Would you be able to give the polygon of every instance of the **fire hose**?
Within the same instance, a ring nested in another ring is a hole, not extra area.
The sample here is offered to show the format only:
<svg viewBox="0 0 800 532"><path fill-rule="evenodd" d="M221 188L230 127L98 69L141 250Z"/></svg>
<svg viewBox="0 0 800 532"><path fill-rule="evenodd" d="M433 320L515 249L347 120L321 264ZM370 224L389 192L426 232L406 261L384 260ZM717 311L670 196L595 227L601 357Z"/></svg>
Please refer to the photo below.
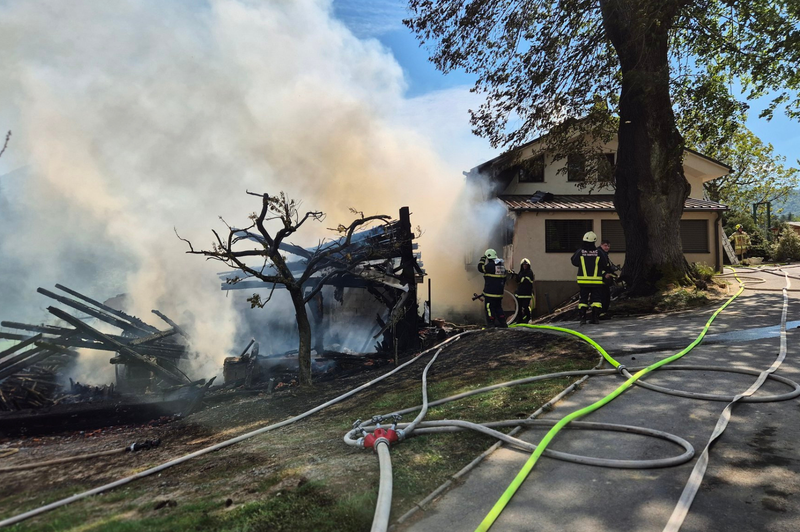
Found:
<svg viewBox="0 0 800 532"><path fill-rule="evenodd" d="M624 392L645 375L685 355L701 342L714 319L744 291L745 283L742 283L738 291L713 313L696 339L688 346L678 353L638 371L633 375L622 365L607 354L596 342L574 331L563 329L563 331L580 336L601 352L604 358L616 368L627 380L609 395L587 407L578 410L564 417L547 433L523 467L489 513L479 525L475 532L484 532L489 529L521 485L556 434L565 426L572 421L600 408ZM690 482L684 492L686 499L682 496L665 530L674 531L679 529L699 485L698 475L693 473ZM784 290L784 311L782 317L782 335L781 348L785 353L785 329L786 309L788 305L788 296ZM767 377L760 378L748 392L753 393ZM519 325L523 327L558 329L549 326ZM719 436L715 433L708 445ZM707 462L707 446L704 454ZM740 400L738 395L733 401ZM729 416L729 407L725 411ZM703 474L698 474L701 480Z"/></svg>
<svg viewBox="0 0 800 532"><path fill-rule="evenodd" d="M93 489L88 490L0 521L0 527L8 526L57 508L109 490L114 488L154 474L197 457L210 453L272 430L294 423L354 395L359 392L387 378L419 360L421 356L449 343L456 341L463 336L477 332L477 329L460 333L421 353L416 357L377 378L351 390L329 401L291 418L247 433L185 455L165 463Z"/></svg>
<svg viewBox="0 0 800 532"><path fill-rule="evenodd" d="M0 527L16 523L50 510L133 481L150 475L198 456L209 453L234 444L262 433L279 428L307 417L331 405L343 400L399 371L410 364L417 361L419 356L381 376L340 396L297 416L272 425L255 430L251 432L186 455L166 463L106 485L55 502L16 516L0 521ZM556 327L537 325L517 325L532 329L549 329L576 335L597 349L605 359L609 361L616 369L608 370L596 370L569 372L564 372L547 376L539 376L528 379L521 379L507 383L500 384L433 402L427 403L427 394L425 394L425 408L476 393L481 393L501 386L517 384L545 378L554 378L568 374L577 375L604 374L619 373L628 379L624 384L604 399L587 408L591 408L596 405L601 406L620 394L634 384L643 385L638 380L642 376L686 354L700 342L714 319L727 306L744 291L744 283L738 292L732 297L719 309L709 319L700 335L690 346L677 354L662 361L642 369L636 368L630 368L638 373L631 375L627 368L614 360L595 342L578 332ZM529 460L531 469L537 458L547 450L546 446L555 434L574 419L588 413L587 409L582 409L559 421L545 438L536 448L533 456ZM381 485L382 491L388 491L391 498L391 464L388 458L388 443L380 442L376 447L382 467L382 476ZM417 425L412 427L410 432L407 426L401 426L400 432L405 439L414 434L423 434L428 430L443 429L422 421L424 414L416 418ZM764 377L774 379L795 388L792 392L772 397L768 400L783 400L792 398L800 395L800 385L784 378L769 374ZM448 344L467 334L473 333L478 331L466 331L447 340L421 353L423 355ZM736 371L742 373L752 373L752 370L728 369L715 368L714 371ZM766 399L762 398L743 397L737 396L743 401L757 401ZM380 519L388 522L388 514L385 503L381 512L387 514L385 518L381 515ZM384 480L383 471L387 466L384 462L388 462L388 481ZM782 346L784 350L785 337L785 310ZM690 369L682 366L672 366L667 369ZM717 395L713 400L731 400ZM691 369L710 369L709 367L702 367L696 366ZM517 426L524 423L518 420L512 420ZM366 431L368 427L364 425L358 425ZM421 407L415 407L407 410L414 411ZM574 423L577 429L583 427ZM607 430L618 430L609 427ZM629 431L627 427L621 430ZM444 428L448 431L453 428ZM426 368L426 372L432 361Z"/></svg>
<svg viewBox="0 0 800 532"><path fill-rule="evenodd" d="M414 435L469 429L491 435L500 440L533 452L527 463L477 530L487 530L491 525L516 491L541 455L582 463L607 467L626 467L637 468L674 466L689 460L694 456L694 449L682 438L657 431L622 425L585 424L574 420L603 406L635 384L658 392L685 397L717 401L733 401L726 410L728 414L733 402L766 402L787 400L800 396L800 384L788 379L771 374L780 363L781 358L769 370L762 372L740 368L730 368L715 366L668 366L665 370L696 370L732 372L759 376L758 381L746 392L735 397L673 390L640 381L641 377L674 361L688 353L701 342L715 318L744 291L745 285L741 281L739 290L713 313L696 339L679 353L646 367L631 369L635 374L612 358L601 346L586 336L573 330L550 326L521 324L520 327L551 330L575 335L593 346L615 369L566 372L529 378L491 386L428 403L426 395L424 409L440 404L497 388L567 375L594 375L618 373L628 379L612 393L590 406L572 413L558 422L546 422L555 425L538 446L508 436L493 430L492 426L525 425L533 424L535 420L513 420L496 423L482 424L451 420L436 422L419 421L421 416L416 418ZM623 431L649 435L666 439L684 447L684 453L678 457L641 461L611 460L576 456L547 450L548 444L558 432L569 424L570 428L587 428ZM792 390L786 393L755 398L751 396L768 377L789 386ZM782 317L782 351L785 352L785 327L788 299L784 291L784 313ZM350 445L359 445L364 439L355 440L355 430L345 435L345 441ZM693 494L683 497L675 513L680 513L679 508L687 510ZM393 413L389 416L376 416L377 418L390 417L416 410L421 407L414 407ZM373 427L358 423L358 431L364 434ZM386 529L377 526L374 520L373 531ZM393 429L399 426L402 432L404 425L396 423L396 419ZM686 493L692 492L692 488L687 485ZM709 446L718 435L714 434ZM699 487L699 482L695 479L694 484ZM405 434L406 439L413 434Z"/></svg>
<svg viewBox="0 0 800 532"><path fill-rule="evenodd" d="M125 447L109 450L52 460L48 461L31 463L5 467L0 468L0 473L4 473L27 470L36 468L62 464L77 461L130 452L134 452L157 447L160 443L160 440L147 440L143 442L137 442Z"/></svg>

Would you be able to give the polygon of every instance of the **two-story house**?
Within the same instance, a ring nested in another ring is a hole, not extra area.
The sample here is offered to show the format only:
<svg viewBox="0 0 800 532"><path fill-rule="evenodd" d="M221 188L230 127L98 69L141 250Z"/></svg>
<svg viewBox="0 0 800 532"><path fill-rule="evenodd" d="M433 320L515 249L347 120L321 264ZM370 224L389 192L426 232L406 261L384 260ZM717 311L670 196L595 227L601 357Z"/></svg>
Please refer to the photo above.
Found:
<svg viewBox="0 0 800 532"><path fill-rule="evenodd" d="M548 312L576 293L575 269L570 262L571 254L580 247L583 235L590 230L598 234L598 246L603 238L611 241L610 259L621 266L625 259L625 240L621 224L613 204L613 187L590 190L580 186L586 175L581 160L554 160L543 148L542 138L518 148L515 152L497 157L465 172L468 182L481 188L485 199L502 202L507 212L506 221L487 245L501 252L508 268L517 269L522 258L529 258L535 275L536 315ZM680 230L686 261L706 264L720 271L722 266L721 215L727 206L704 199L703 183L728 174L732 170L728 166L694 151L686 150L683 164L685 176L692 188L685 203ZM602 145L601 149L611 166L616 162L617 140ZM473 269L484 249L476 248L466 255L467 270Z"/></svg>

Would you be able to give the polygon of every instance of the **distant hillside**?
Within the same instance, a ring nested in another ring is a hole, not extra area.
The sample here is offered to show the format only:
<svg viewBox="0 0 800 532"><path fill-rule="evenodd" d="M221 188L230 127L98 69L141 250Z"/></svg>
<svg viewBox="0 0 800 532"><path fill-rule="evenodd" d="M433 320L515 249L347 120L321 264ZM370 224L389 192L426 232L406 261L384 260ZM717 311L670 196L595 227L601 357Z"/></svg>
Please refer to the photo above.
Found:
<svg viewBox="0 0 800 532"><path fill-rule="evenodd" d="M800 220L800 189L795 189L791 195L789 195L785 201L778 203L777 202L772 204L772 212L774 213L783 208L781 215L793 214L793 220Z"/></svg>

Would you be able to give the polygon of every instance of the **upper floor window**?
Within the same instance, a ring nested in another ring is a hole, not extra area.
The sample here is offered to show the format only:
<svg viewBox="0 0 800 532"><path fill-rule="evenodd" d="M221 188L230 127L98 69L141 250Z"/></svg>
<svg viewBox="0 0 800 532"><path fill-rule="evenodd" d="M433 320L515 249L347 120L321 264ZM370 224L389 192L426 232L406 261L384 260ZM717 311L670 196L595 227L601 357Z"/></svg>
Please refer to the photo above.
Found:
<svg viewBox="0 0 800 532"><path fill-rule="evenodd" d="M604 181L609 180L613 177L613 171L615 164L615 153L607 153L596 156L598 157L589 162L594 163L587 166L587 160L585 155L581 154L568 155L567 166L567 179L571 182L582 182L586 180L587 174L590 171Z"/></svg>
<svg viewBox="0 0 800 532"><path fill-rule="evenodd" d="M518 179L520 183L537 183L544 182L544 171L545 163L544 156L542 153L541 155L528 159L520 164Z"/></svg>
<svg viewBox="0 0 800 532"><path fill-rule="evenodd" d="M567 165L567 177L569 182L583 182L586 178L586 159L584 155L580 154L573 154L568 156Z"/></svg>

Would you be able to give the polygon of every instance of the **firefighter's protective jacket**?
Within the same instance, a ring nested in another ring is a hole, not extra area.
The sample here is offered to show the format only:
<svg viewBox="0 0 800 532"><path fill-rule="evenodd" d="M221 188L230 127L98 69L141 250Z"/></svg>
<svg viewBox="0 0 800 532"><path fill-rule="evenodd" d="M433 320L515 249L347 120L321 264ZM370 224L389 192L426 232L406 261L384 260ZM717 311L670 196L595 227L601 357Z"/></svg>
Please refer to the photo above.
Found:
<svg viewBox="0 0 800 532"><path fill-rule="evenodd" d="M484 277L484 285L483 296L490 298L502 298L504 293L504 288L506 276L506 270L502 259L487 259L485 256L480 259L478 266L478 271L482 273Z"/></svg>
<svg viewBox="0 0 800 532"><path fill-rule="evenodd" d="M736 231L729 239L733 242L734 250L737 255L740 255L747 251L751 243L749 235L743 231Z"/></svg>
<svg viewBox="0 0 800 532"><path fill-rule="evenodd" d="M610 271L608 260L605 255L596 247L590 248L581 248L574 253L571 259L572 264L577 267L577 281L579 285L602 285L604 274Z"/></svg>
<svg viewBox="0 0 800 532"><path fill-rule="evenodd" d="M515 295L520 298L532 298L534 275L530 268L527 269L520 271L517 275L517 279L518 286L516 290Z"/></svg>

